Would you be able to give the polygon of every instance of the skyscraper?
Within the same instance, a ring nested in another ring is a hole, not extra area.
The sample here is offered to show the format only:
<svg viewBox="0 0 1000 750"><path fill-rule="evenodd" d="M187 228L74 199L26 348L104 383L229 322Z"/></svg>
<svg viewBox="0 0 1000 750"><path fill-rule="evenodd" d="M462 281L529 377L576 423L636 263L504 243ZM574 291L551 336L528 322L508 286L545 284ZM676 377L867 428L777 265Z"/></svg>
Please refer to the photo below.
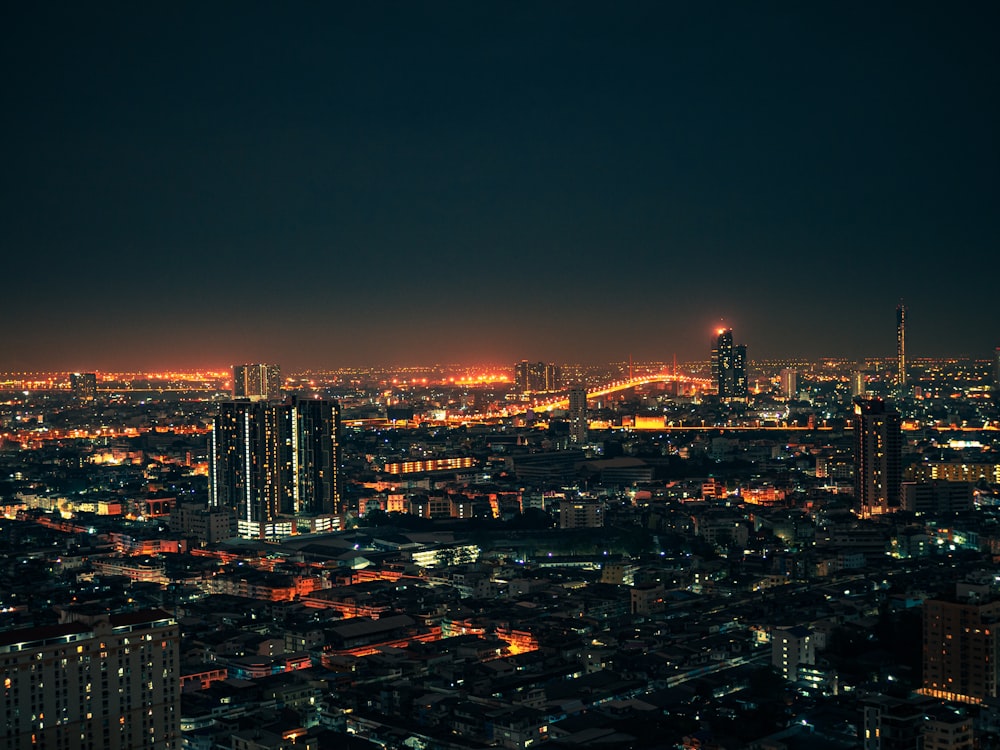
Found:
<svg viewBox="0 0 1000 750"><path fill-rule="evenodd" d="M292 520L320 516L331 516L342 511L339 467L341 455L339 406L331 400L292 398L284 402L233 401L220 404L210 435L210 505L236 513L239 536L252 538L268 537L297 531ZM286 520L279 534L275 525L281 518Z"/></svg>
<svg viewBox="0 0 1000 750"><path fill-rule="evenodd" d="M587 391L583 388L571 388L568 394L568 413L570 425L570 442L579 445L585 444L588 439L588 431L589 425L587 417Z"/></svg>
<svg viewBox="0 0 1000 750"><path fill-rule="evenodd" d="M867 517L892 512L899 509L902 474L902 439L900 414L881 398L855 398L854 405L853 427L855 444L855 493L861 517Z"/></svg>
<svg viewBox="0 0 1000 750"><path fill-rule="evenodd" d="M271 364L256 363L252 364L233 365L233 398L246 398L254 400L276 400L281 398L281 385L280 366Z"/></svg>
<svg viewBox="0 0 1000 750"><path fill-rule="evenodd" d="M176 750L180 748L179 626L166 611L149 610L97 616L71 615L59 624L0 632L0 680L3 684L0 720L0 746L14 750L45 747L69 750L127 750L134 748L151 748L155 750Z"/></svg>
<svg viewBox="0 0 1000 750"><path fill-rule="evenodd" d="M897 384L901 390L905 388L907 384L907 376L905 346L905 306L900 302L896 309L897 363Z"/></svg>
<svg viewBox="0 0 1000 750"><path fill-rule="evenodd" d="M743 400L747 398L748 392L748 384L746 368L746 347L742 345L734 345L732 329L725 329L721 328L716 331L716 337L713 343L711 363L713 377L716 383L719 398L724 401Z"/></svg>
<svg viewBox="0 0 1000 750"><path fill-rule="evenodd" d="M797 370L790 368L783 368L780 372L780 383L782 396L786 399L791 400L795 398L797 394Z"/></svg>
<svg viewBox="0 0 1000 750"><path fill-rule="evenodd" d="M518 392L524 393L533 392L545 392L559 390L561 386L561 375L560 368L554 364L542 362L530 362L523 360L514 366L514 382Z"/></svg>

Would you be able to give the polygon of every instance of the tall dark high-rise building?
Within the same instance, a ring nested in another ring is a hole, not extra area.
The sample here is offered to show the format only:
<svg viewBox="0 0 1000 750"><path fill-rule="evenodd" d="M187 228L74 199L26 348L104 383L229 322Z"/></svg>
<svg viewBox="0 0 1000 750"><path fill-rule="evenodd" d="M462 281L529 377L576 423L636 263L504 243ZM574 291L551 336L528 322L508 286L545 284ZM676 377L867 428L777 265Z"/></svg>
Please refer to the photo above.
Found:
<svg viewBox="0 0 1000 750"><path fill-rule="evenodd" d="M855 398L854 403L853 427L855 446L855 489L860 515L865 518L899 510L902 475L902 439L900 414L881 398Z"/></svg>
<svg viewBox="0 0 1000 750"><path fill-rule="evenodd" d="M514 381L516 389L521 393L536 392L547 392L559 390L561 386L561 370L556 364L541 362L530 362L524 360L514 365Z"/></svg>
<svg viewBox="0 0 1000 750"><path fill-rule="evenodd" d="M341 459L339 406L331 400L291 398L284 402L234 400L220 405L211 430L209 481L211 506L226 509L236 514L239 536L261 538L291 534L298 530L296 519L327 517L342 512L340 467Z"/></svg>
<svg viewBox="0 0 1000 750"><path fill-rule="evenodd" d="M277 400L281 398L281 383L280 366L271 364L256 363L252 364L233 365L233 398L246 398L254 400Z"/></svg>
<svg viewBox="0 0 1000 750"><path fill-rule="evenodd" d="M583 388L571 388L568 393L568 415L570 427L570 443L581 445L588 441L589 425L587 415L587 391Z"/></svg>
<svg viewBox="0 0 1000 750"><path fill-rule="evenodd" d="M74 373L70 375L70 384L72 393L75 399L88 401L95 400L97 393L97 382L96 373Z"/></svg>
<svg viewBox="0 0 1000 750"><path fill-rule="evenodd" d="M724 401L745 400L748 395L748 383L746 367L746 347L742 345L734 345L732 329L725 329L719 328L713 344L711 362L712 374L716 384L719 398Z"/></svg>
<svg viewBox="0 0 1000 750"><path fill-rule="evenodd" d="M176 621L164 610L147 610L116 614L70 615L58 624L0 632L0 679L3 685L0 719L0 746L14 750L34 748L61 748L65 750L127 750L146 747L155 750L177 750L181 747L180 718L179 630Z"/></svg>
<svg viewBox="0 0 1000 750"><path fill-rule="evenodd" d="M905 316L906 310L904 305L901 302L896 309L897 362L897 384L902 390L907 384L907 369L905 349Z"/></svg>
<svg viewBox="0 0 1000 750"><path fill-rule="evenodd" d="M745 400L748 396L747 362L746 345L735 345L733 349L732 398L739 400Z"/></svg>

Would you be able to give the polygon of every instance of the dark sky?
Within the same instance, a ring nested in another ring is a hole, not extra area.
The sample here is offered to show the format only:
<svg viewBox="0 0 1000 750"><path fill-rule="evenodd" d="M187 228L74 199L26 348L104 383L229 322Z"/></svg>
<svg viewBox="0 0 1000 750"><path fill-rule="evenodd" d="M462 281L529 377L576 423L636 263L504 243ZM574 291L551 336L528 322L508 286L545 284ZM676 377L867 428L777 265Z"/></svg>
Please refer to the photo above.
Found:
<svg viewBox="0 0 1000 750"><path fill-rule="evenodd" d="M276 361L288 369L396 363L638 360L707 358L712 329L723 320L752 358L893 355L895 304L907 303L909 355L987 357L1000 342L1000 153L1000 46L996 41L1000 7L996 2L370 2L6 3L0 17L3 80L0 239L4 285L0 338L0 370L221 366L244 361Z"/></svg>

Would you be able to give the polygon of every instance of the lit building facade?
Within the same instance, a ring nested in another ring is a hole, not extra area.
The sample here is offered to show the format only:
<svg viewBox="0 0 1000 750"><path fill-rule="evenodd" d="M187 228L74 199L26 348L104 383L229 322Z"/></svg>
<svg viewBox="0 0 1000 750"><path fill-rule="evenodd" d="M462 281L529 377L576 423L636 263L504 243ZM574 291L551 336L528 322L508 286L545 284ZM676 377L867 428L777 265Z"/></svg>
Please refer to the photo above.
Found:
<svg viewBox="0 0 1000 750"><path fill-rule="evenodd" d="M277 400L281 398L281 383L280 366L271 364L256 363L252 364L233 365L233 398L245 398L255 400Z"/></svg>
<svg viewBox="0 0 1000 750"><path fill-rule="evenodd" d="M897 360L897 384L902 389L906 387L907 383L907 366L905 348L905 326L906 308L901 302L896 309Z"/></svg>
<svg viewBox="0 0 1000 750"><path fill-rule="evenodd" d="M1000 625L1000 600L978 601L972 598L962 601L955 599L926 599L923 605L923 685L920 692L940 699L977 704L987 699L997 697L998 669L998 646L997 629Z"/></svg>
<svg viewBox="0 0 1000 750"><path fill-rule="evenodd" d="M912 478L919 481L932 480L940 480L952 482L977 482L983 480L994 483L1000 483L1000 463L988 463L957 461L925 461L911 467L908 471Z"/></svg>
<svg viewBox="0 0 1000 750"><path fill-rule="evenodd" d="M558 391L561 387L561 370L557 365L543 362L530 362L524 360L514 365L514 381L517 391L521 393Z"/></svg>
<svg viewBox="0 0 1000 750"><path fill-rule="evenodd" d="M793 627L774 631L771 642L771 663L784 679L793 682L798 680L800 667L816 665L815 637L810 629L803 627Z"/></svg>
<svg viewBox="0 0 1000 750"><path fill-rule="evenodd" d="M860 516L867 517L892 512L899 510L902 475L902 439L900 414L882 399L870 399L856 398L854 402L853 428L855 447L855 490Z"/></svg>
<svg viewBox="0 0 1000 750"><path fill-rule="evenodd" d="M797 392L797 379L798 371L790 368L785 368L780 371L780 384L782 397L788 400L792 400L796 398Z"/></svg>
<svg viewBox="0 0 1000 750"><path fill-rule="evenodd" d="M73 396L77 399L90 401L95 399L97 394L97 380L96 373L74 373L70 375L70 385Z"/></svg>
<svg viewBox="0 0 1000 750"><path fill-rule="evenodd" d="M867 384L867 377L865 372L860 370L851 372L851 394L852 398L862 397L866 394L868 389Z"/></svg>
<svg viewBox="0 0 1000 750"><path fill-rule="evenodd" d="M746 367L747 358L745 345L734 345L732 328L717 330L712 350L711 361L712 375L716 385L719 398L724 401L745 400L748 395L748 383Z"/></svg>
<svg viewBox="0 0 1000 750"><path fill-rule="evenodd" d="M603 518L602 505L598 500L587 498L573 500L565 499L561 500L558 505L559 511L559 528L564 529L587 528L598 528L603 526Z"/></svg>
<svg viewBox="0 0 1000 750"><path fill-rule="evenodd" d="M220 404L210 435L209 500L213 508L228 510L236 514L238 534L245 537L268 537L277 519L332 515L341 512L341 481L340 410L335 401L293 398L281 403L258 401L233 401Z"/></svg>
<svg viewBox="0 0 1000 750"><path fill-rule="evenodd" d="M476 459L471 456L418 460L386 463L382 470L389 474L404 474L439 471L467 469L476 467Z"/></svg>
<svg viewBox="0 0 1000 750"><path fill-rule="evenodd" d="M587 391L582 388L573 388L568 393L568 415L570 427L570 442L579 445L585 444L589 436L589 424L587 414Z"/></svg>
<svg viewBox="0 0 1000 750"><path fill-rule="evenodd" d="M0 633L0 664L3 716L0 726L0 746L13 750L44 747L65 750L129 750L136 748L171 750L180 749L179 628L167 612L154 610L85 617L57 624Z"/></svg>

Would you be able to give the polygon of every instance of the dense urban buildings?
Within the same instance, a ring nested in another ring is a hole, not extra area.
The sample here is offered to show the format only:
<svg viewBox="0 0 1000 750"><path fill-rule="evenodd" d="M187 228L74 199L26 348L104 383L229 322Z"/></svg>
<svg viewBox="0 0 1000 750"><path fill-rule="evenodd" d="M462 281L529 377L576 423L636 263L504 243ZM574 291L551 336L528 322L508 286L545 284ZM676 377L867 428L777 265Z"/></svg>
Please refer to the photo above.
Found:
<svg viewBox="0 0 1000 750"><path fill-rule="evenodd" d="M380 747L611 749L858 747L987 748L1000 742L1000 706L990 688L1000 547L1000 411L992 397L993 358L910 361L908 393L898 393L894 356L868 360L754 361L746 399L721 399L712 362L561 364L573 386L528 400L503 368L376 368L287 374L280 399L232 397L229 373L100 373L101 388L89 402L74 395L71 373L9 375L0 405L0 635L12 647L78 632L108 654L107 690L126 693L147 656L115 653L104 630L153 619L178 636L174 666L154 664L164 682L164 706L177 700L175 745L200 750ZM73 686L46 673L24 715L5 692L0 733L46 732L45 747L84 733L103 747L104 724L80 730L73 711L38 707L40 691ZM107 737L170 739L148 714L122 713L109 697ZM34 646L6 657L36 665Z"/></svg>

